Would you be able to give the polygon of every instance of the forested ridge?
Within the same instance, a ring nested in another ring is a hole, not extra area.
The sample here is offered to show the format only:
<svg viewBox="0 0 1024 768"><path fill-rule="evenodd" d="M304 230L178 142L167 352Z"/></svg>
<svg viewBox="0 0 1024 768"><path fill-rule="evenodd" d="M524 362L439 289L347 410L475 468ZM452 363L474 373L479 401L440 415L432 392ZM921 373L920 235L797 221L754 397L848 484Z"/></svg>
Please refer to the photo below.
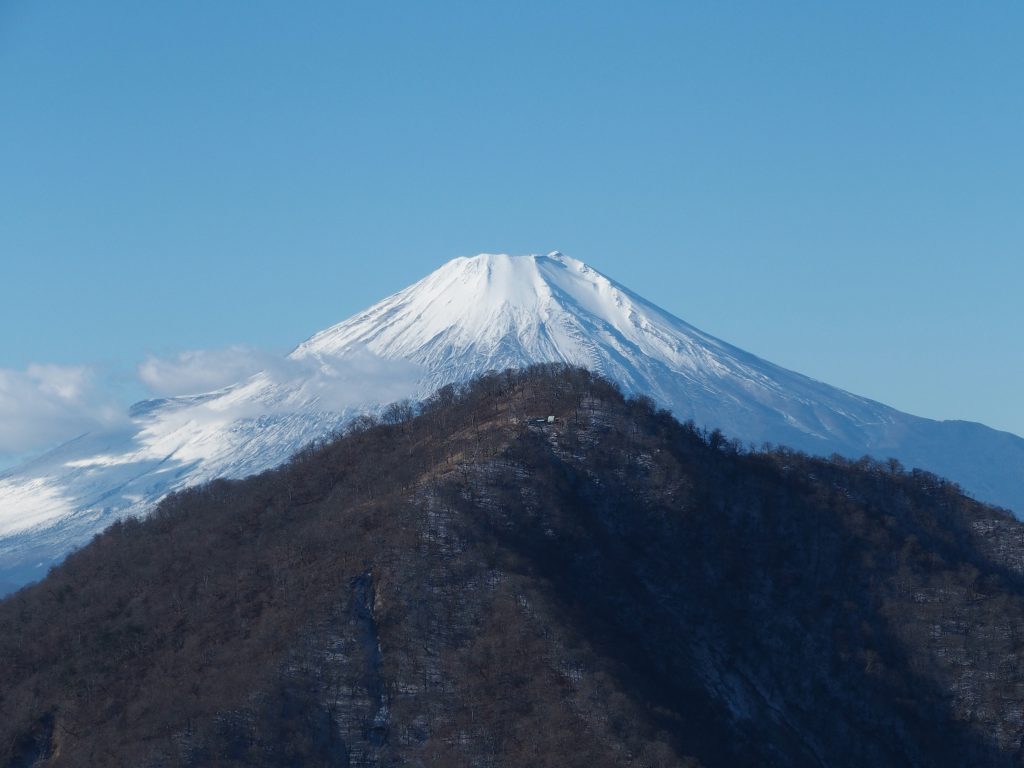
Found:
<svg viewBox="0 0 1024 768"><path fill-rule="evenodd" d="M118 522L37 583L0 602L0 766L762 766L1020 766L1024 725L1024 527L1005 512L977 503L940 478L890 462L814 458L782 448L751 449L674 419L644 398L626 399L612 384L584 370L548 365L484 376L463 387L445 387L422 405L397 404L270 472L241 481L219 481L169 497L147 519Z"/></svg>

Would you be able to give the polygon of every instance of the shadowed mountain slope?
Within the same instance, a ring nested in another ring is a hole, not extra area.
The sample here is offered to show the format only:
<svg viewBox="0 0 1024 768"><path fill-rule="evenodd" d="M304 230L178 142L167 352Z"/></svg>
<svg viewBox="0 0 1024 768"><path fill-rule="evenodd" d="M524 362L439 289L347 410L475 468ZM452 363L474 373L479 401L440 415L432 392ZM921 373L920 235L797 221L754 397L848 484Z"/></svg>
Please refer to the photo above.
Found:
<svg viewBox="0 0 1024 768"><path fill-rule="evenodd" d="M790 451L745 453L719 433L696 430L583 370L544 366L482 377L464 389L442 388L414 418L407 408L389 408L376 426L364 418L338 441L308 449L276 470L242 481L218 481L171 496L146 520L117 523L38 583L0 602L0 766L428 765L445 766L905 766L1019 766L1024 707L1024 527L1005 513L976 503L934 475L870 461L821 460Z"/></svg>

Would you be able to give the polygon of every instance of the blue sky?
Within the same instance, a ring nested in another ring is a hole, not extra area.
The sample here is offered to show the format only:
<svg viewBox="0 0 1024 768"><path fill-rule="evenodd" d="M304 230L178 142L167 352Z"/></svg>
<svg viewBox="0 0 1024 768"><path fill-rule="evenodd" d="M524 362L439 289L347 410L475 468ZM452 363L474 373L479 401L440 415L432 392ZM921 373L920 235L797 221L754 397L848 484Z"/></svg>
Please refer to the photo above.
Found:
<svg viewBox="0 0 1024 768"><path fill-rule="evenodd" d="M0 433L0 456L37 450L112 408L175 381L146 376L181 361L236 360L241 350L278 353L459 255L562 251L583 260L700 328L775 362L921 416L972 419L1024 435L1024 53L1024 4L991 3L453 3L70 0L0 0Z"/></svg>

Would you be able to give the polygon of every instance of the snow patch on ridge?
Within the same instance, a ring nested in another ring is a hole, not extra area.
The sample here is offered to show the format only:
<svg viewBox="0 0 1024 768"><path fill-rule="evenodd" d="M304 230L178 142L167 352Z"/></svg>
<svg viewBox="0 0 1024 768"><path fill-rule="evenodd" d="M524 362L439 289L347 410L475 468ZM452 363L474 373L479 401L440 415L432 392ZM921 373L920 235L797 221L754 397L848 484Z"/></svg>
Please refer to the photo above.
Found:
<svg viewBox="0 0 1024 768"><path fill-rule="evenodd" d="M4 503L3 514L0 518L0 536L8 536L44 525L67 515L73 510L68 500L42 478L34 478L26 481L7 479L0 480L0 496Z"/></svg>

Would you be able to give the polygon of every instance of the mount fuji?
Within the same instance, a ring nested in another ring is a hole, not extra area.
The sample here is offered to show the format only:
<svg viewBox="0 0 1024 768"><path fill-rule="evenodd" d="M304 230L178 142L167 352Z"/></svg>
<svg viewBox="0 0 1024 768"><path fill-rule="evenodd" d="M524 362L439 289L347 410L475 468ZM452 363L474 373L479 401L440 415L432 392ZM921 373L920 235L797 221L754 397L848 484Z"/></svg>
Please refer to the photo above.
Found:
<svg viewBox="0 0 1024 768"><path fill-rule="evenodd" d="M421 399L446 384L467 380L481 373L540 362L564 362L587 367L615 381L627 392L647 395L682 419L690 419L748 443L772 442L818 454L895 458L954 480L978 498L1024 513L1024 439L977 423L919 418L784 369L698 330L579 261L556 252L543 256L482 255L454 259L418 282L300 344L288 356L247 379L217 391L135 404L126 425L115 431L82 435L29 463L0 474L0 592L45 575L45 569L119 517L144 513L169 492L219 477L240 478L278 465L308 442L329 436L358 414L402 398Z"/></svg>

